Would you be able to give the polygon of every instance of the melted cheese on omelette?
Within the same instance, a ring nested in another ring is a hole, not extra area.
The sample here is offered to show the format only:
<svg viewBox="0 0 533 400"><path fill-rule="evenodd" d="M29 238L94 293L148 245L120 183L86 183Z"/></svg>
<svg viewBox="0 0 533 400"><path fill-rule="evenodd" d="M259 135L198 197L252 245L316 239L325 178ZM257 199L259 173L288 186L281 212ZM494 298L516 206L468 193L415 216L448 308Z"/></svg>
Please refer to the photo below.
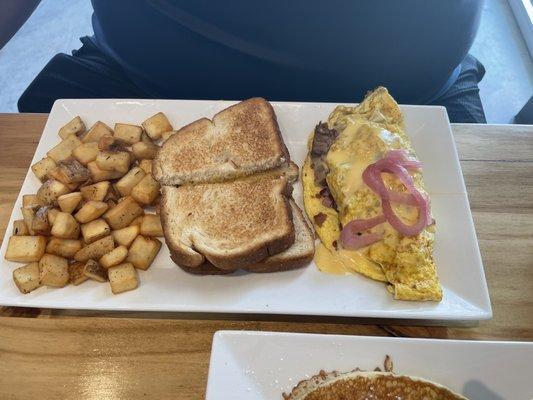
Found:
<svg viewBox="0 0 533 400"><path fill-rule="evenodd" d="M382 240L357 251L343 250L338 242L341 228L353 219L368 219L382 214L380 197L363 182L362 173L371 164L383 158L388 150L403 149L413 158L417 158L403 129L403 117L396 103L384 88L378 88L357 107L337 107L328 120L329 129L336 129L339 135L327 153L326 162L329 169L326 180L337 206L337 210L323 205L318 194L321 188L316 185L309 157L303 169L304 199L306 210L311 219L320 212L327 216L321 224L312 221L324 247L318 250L315 259L320 269L329 272L360 273L373 279L386 282L395 299L441 301L442 294L433 257L434 225L430 226L415 237L404 237L388 223L383 223L368 231L383 234ZM393 209L403 222L409 225L414 224L418 218L418 207L393 202ZM383 174L385 185L392 190L406 192L404 185L393 174ZM421 172L412 172L412 177L418 190L425 194L423 179Z"/></svg>

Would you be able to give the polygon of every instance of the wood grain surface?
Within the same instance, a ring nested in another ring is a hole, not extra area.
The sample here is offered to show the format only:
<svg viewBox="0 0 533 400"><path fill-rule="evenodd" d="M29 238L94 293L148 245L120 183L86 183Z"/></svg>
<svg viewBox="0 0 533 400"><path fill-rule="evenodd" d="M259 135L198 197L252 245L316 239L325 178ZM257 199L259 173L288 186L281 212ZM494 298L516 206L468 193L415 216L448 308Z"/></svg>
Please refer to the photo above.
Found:
<svg viewBox="0 0 533 400"><path fill-rule="evenodd" d="M533 340L533 127L501 125L454 125L453 128L469 195L492 302L494 319L476 324L457 326L416 326L421 322L312 317L144 313L78 312L43 309L0 307L0 399L134 399L149 398L168 399L200 399L204 397L213 332L221 329L285 331L320 333L489 340ZM2 238L15 200L27 171L47 116L35 114L0 114L0 233Z"/></svg>

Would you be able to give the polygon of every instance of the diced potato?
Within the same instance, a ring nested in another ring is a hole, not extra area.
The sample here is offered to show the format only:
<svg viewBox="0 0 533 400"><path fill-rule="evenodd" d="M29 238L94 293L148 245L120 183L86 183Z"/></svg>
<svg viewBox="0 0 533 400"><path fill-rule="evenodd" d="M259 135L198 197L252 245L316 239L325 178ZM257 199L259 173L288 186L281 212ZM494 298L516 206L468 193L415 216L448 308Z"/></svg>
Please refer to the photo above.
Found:
<svg viewBox="0 0 533 400"><path fill-rule="evenodd" d="M41 285L56 287L62 287L66 286L69 280L69 273L68 262L65 258L50 254L44 254L39 262L40 280Z"/></svg>
<svg viewBox="0 0 533 400"><path fill-rule="evenodd" d="M108 210L102 217L106 220L113 230L121 229L127 226L136 218L144 213L144 211L135 200L131 197L126 197L114 207Z"/></svg>
<svg viewBox="0 0 533 400"><path fill-rule="evenodd" d="M131 263L124 263L112 267L107 270L111 289L114 294L118 294L127 291L133 290L138 287L139 283L137 272L134 267Z"/></svg>
<svg viewBox="0 0 533 400"><path fill-rule="evenodd" d="M97 155L99 151L98 143L94 142L90 142L88 143L84 143L72 150L72 156L78 160L81 164L86 165L91 162L96 160Z"/></svg>
<svg viewBox="0 0 533 400"><path fill-rule="evenodd" d="M114 127L114 137L119 140L129 145L132 145L140 141L142 132L142 128L140 126L120 123L116 123Z"/></svg>
<svg viewBox="0 0 533 400"><path fill-rule="evenodd" d="M46 237L42 236L10 236L5 256L5 260L20 262L28 262L39 261L45 252L46 244Z"/></svg>
<svg viewBox="0 0 533 400"><path fill-rule="evenodd" d="M68 213L72 213L80 203L82 199L82 192L74 192L67 194L58 197L57 201L61 211Z"/></svg>
<svg viewBox="0 0 533 400"><path fill-rule="evenodd" d="M138 142L133 145L132 148L133 153L136 159L154 159L160 146L158 146L152 143Z"/></svg>
<svg viewBox="0 0 533 400"><path fill-rule="evenodd" d="M122 177L124 173L117 171L109 171L100 169L94 160L93 162L88 163L87 166L91 174L93 182L97 182L115 179Z"/></svg>
<svg viewBox="0 0 533 400"><path fill-rule="evenodd" d="M21 220L15 220L13 223L13 235L16 236L25 236L29 235L29 231L27 226L23 219Z"/></svg>
<svg viewBox="0 0 533 400"><path fill-rule="evenodd" d="M37 177L39 179L42 181L46 180L47 176L47 175L51 170L55 168L57 164L56 163L53 159L49 157L45 157L33 165L32 164L31 168L33 172Z"/></svg>
<svg viewBox="0 0 533 400"><path fill-rule="evenodd" d="M64 239L55 237L51 237L46 246L46 253L52 254L66 258L70 259L70 258L74 257L75 253L79 251L82 247L82 241L73 239Z"/></svg>
<svg viewBox="0 0 533 400"><path fill-rule="evenodd" d="M151 174L146 174L144 178L131 190L131 196L138 202L145 205L151 204L159 195L160 184L155 180Z"/></svg>
<svg viewBox="0 0 533 400"><path fill-rule="evenodd" d="M53 159L56 163L67 158L71 156L73 150L77 147L81 145L82 143L76 135L69 135L57 145L47 152L47 156Z"/></svg>
<svg viewBox="0 0 533 400"><path fill-rule="evenodd" d="M85 263L84 270L84 275L91 279L95 280L99 282L103 282L107 281L107 270L101 266L95 260L90 259Z"/></svg>
<svg viewBox="0 0 533 400"><path fill-rule="evenodd" d="M69 282L76 286L88 280L89 279L84 273L85 263L81 262L76 262L69 265Z"/></svg>
<svg viewBox="0 0 533 400"><path fill-rule="evenodd" d="M167 140L178 131L174 130L170 130L172 131L169 131L162 133L162 140L165 141Z"/></svg>
<svg viewBox="0 0 533 400"><path fill-rule="evenodd" d="M144 159L139 161L139 168L140 168L147 174L151 174L152 170L152 160L146 159Z"/></svg>
<svg viewBox="0 0 533 400"><path fill-rule="evenodd" d="M122 263L126 258L128 253L128 249L124 246L118 246L110 252L106 254L99 259L99 264L104 268L109 268L115 265Z"/></svg>
<svg viewBox="0 0 533 400"><path fill-rule="evenodd" d="M112 234L116 243L122 246L129 247L135 238L136 238L140 231L139 225L132 225L121 229L112 231Z"/></svg>
<svg viewBox="0 0 533 400"><path fill-rule="evenodd" d="M159 215L153 214L144 214L140 228L140 234L146 236L156 236L163 237L163 231Z"/></svg>
<svg viewBox="0 0 533 400"><path fill-rule="evenodd" d="M108 207L107 203L103 202L95 201L89 201L85 203L75 215L76 220L81 223L86 223L94 220L98 218L102 215L107 211Z"/></svg>
<svg viewBox="0 0 533 400"><path fill-rule="evenodd" d="M23 207L28 207L37 209L38 208L42 205L39 201L36 194L31 194L29 195L23 195Z"/></svg>
<svg viewBox="0 0 533 400"><path fill-rule="evenodd" d="M86 261L90 259L96 260L101 258L105 254L113 250L115 246L114 247L114 243L113 236L109 235L94 242L84 247L75 254L74 259L77 261Z"/></svg>
<svg viewBox="0 0 533 400"><path fill-rule="evenodd" d="M37 193L37 198L39 203L43 205L49 205L56 206L58 205L57 200L59 197L70 192L69 188L63 183L53 179L50 179L42 184Z"/></svg>
<svg viewBox="0 0 533 400"><path fill-rule="evenodd" d="M138 235L130 246L126 260L128 262L134 265L134 267L139 269L146 270L149 268L156 256L160 249L162 244L158 239L145 237Z"/></svg>
<svg viewBox="0 0 533 400"><path fill-rule="evenodd" d="M128 172L130 164L130 154L125 151L116 151L104 150L99 153L95 161L99 168L103 170L110 171L116 171L120 172L124 174Z"/></svg>
<svg viewBox="0 0 533 400"><path fill-rule="evenodd" d="M104 123L100 121L97 121L86 133L82 138L82 142L85 143L94 142L98 142L100 138L105 135L112 135L113 133L112 129Z"/></svg>
<svg viewBox="0 0 533 400"><path fill-rule="evenodd" d="M36 289L41 286L40 279L39 262L33 262L18 268L13 271L13 279L20 292L25 294L30 292Z"/></svg>
<svg viewBox="0 0 533 400"><path fill-rule="evenodd" d="M83 237L86 243L89 244L105 236L109 235L111 230L109 226L105 220L101 218L95 220L82 225L81 229Z"/></svg>
<svg viewBox="0 0 533 400"><path fill-rule="evenodd" d="M80 189L83 198L89 201L103 201L106 197L111 185L109 181L102 181L91 185L85 186Z"/></svg>
<svg viewBox="0 0 533 400"><path fill-rule="evenodd" d="M100 151L102 150L106 150L110 148L115 144L116 140L113 135L107 134L102 136L101 136L98 142L98 147Z"/></svg>
<svg viewBox="0 0 533 400"><path fill-rule="evenodd" d="M59 212L56 216L51 230L51 234L55 237L66 239L78 239L79 235L80 228L78 223L74 217L71 214L63 212Z"/></svg>
<svg viewBox="0 0 533 400"><path fill-rule="evenodd" d="M76 116L59 130L58 135L63 139L72 134L77 135L85 131L86 128L84 123L79 116Z"/></svg>
<svg viewBox="0 0 533 400"><path fill-rule="evenodd" d="M140 231L140 226L141 226L144 215L141 215L133 220L130 224L130 226L138 226Z"/></svg>
<svg viewBox="0 0 533 400"><path fill-rule="evenodd" d="M141 168L137 167L133 167L130 171L119 180L115 185L115 187L119 193L123 196L128 196L135 185L136 185L144 178L146 174Z"/></svg>
<svg viewBox="0 0 533 400"><path fill-rule="evenodd" d="M147 134L151 139L156 140L160 139L163 133L173 130L173 128L165 114L160 112L143 121L142 125L144 129Z"/></svg>
<svg viewBox="0 0 533 400"><path fill-rule="evenodd" d="M53 226L55 219L57 215L60 211L59 210L55 208L50 208L48 212L48 220L50 225Z"/></svg>
<svg viewBox="0 0 533 400"><path fill-rule="evenodd" d="M28 229L29 235L35 235L35 233L32 228L33 224L33 220L35 216L35 210L31 207L21 207L21 212L23 216L24 221Z"/></svg>
<svg viewBox="0 0 533 400"><path fill-rule="evenodd" d="M48 212L50 208L49 206L44 206L39 208L36 212L32 221L32 225L31 230L35 233L33 234L48 236L50 233L51 227L49 223L48 216Z"/></svg>
<svg viewBox="0 0 533 400"><path fill-rule="evenodd" d="M77 184L83 183L90 179L91 176L89 170L77 160L72 157L61 161L57 163L57 167L53 169L49 172L49 176L67 185L76 183Z"/></svg>

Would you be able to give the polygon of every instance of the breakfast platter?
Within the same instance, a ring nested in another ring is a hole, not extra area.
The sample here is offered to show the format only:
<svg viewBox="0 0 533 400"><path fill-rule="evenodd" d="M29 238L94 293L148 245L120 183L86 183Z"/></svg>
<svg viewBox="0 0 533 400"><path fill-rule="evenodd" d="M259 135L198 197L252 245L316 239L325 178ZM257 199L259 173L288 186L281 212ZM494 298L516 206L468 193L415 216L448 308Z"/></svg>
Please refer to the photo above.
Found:
<svg viewBox="0 0 533 400"><path fill-rule="evenodd" d="M206 400L220 400L230 398L237 400L285 399L290 400L307 399L386 398L455 400L468 398L473 400L530 399L533 395L528 368L524 368L533 356L533 344L516 342L490 342L350 336L238 331L219 331L214 336L206 396ZM360 397L347 397L342 395L347 383L353 387L363 379L371 384L357 393ZM327 398L327 391L313 393L314 388L328 385L330 392ZM380 388L391 392L391 397L379 392ZM401 391L402 386L410 390L410 395ZM332 373L337 380L336 386L331 378Z"/></svg>
<svg viewBox="0 0 533 400"><path fill-rule="evenodd" d="M371 115L363 108L344 107L344 120L330 120L337 104L271 102L256 98L240 103L227 101L75 99L55 102L12 214L1 251L5 265L0 271L0 305L72 309L282 314L444 320L478 320L491 318L490 300L461 169L445 109L432 106L400 106L395 122L387 120L386 107ZM379 223L364 226L363 240L375 240L358 247L358 241L337 236L330 242L318 215L335 215L336 230L354 218L357 225L374 215L362 216L341 202L343 192L348 206L355 191L330 188L340 207L338 217L331 204L312 193L315 183L308 179L314 149L307 146L320 121L328 121L346 137L345 126L374 127L376 134L355 144L362 149L387 129L400 132L386 155L384 172L400 167L400 178L409 181L407 193L391 197L391 189L380 192L379 187L367 195L382 201L371 211L381 213L381 204L399 203L379 216ZM377 278L355 266L331 273L325 265L337 255L333 247L324 248L337 240L348 251L337 256L363 257L382 274ZM405 250L395 261L384 256L391 247L379 249L374 243L392 241ZM242 132L251 123L265 130L248 139ZM424 245L403 239L408 236L425 237ZM419 261L416 274L408 267L415 254ZM27 229L30 219L35 232L22 234L15 229ZM416 223L402 210L415 211ZM238 130L223 128L239 120ZM241 132L241 137L232 137L224 131ZM320 240L313 244L313 229ZM378 265L390 265L383 273ZM313 211L318 200L320 211Z"/></svg>

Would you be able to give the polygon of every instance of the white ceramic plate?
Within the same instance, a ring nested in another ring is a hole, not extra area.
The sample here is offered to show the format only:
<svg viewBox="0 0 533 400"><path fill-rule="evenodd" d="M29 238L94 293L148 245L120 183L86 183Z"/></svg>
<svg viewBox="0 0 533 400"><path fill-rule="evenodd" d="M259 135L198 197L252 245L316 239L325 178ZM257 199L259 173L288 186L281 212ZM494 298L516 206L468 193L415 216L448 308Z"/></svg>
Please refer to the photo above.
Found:
<svg viewBox="0 0 533 400"><path fill-rule="evenodd" d="M533 342L496 342L414 339L379 337L320 335L284 333L235 331L221 331L214 334L206 396L206 400L263 400L282 399L282 392L289 393L299 381L307 379L321 371L350 371L358 367L365 370L372 370L376 367L383 368L384 355L389 355L393 362L395 373L420 377L439 383L472 400L533 400L533 389L530 364L533 357Z"/></svg>
<svg viewBox="0 0 533 400"><path fill-rule="evenodd" d="M314 264L298 270L272 274L240 274L229 276L195 276L187 274L173 264L166 247L162 248L153 265L147 272L140 272L140 289L114 296L107 285L89 281L78 287L70 286L62 289L42 288L26 295L21 294L12 281L12 271L18 264L5 261L0 271L0 304L4 305L103 310L138 310L249 313L302 314L340 316L432 319L447 320L473 320L491 318L491 308L483 268L458 158L445 109L441 107L403 106L407 129L421 161L425 164L424 173L437 225L435 257L444 292L443 300L439 303L394 301L383 285L360 276L332 276L319 272ZM162 110L176 129L203 116L210 117L234 102L216 101L153 100L103 100L59 100L54 105L32 162L40 160L50 148L59 142L58 129L76 115L80 115L88 127L99 119L112 127L116 121L139 124L146 118ZM289 103L273 102L284 139L293 160L301 166L306 154L306 140L319 120L326 120L335 105L322 103ZM1 255L5 254L13 220L21 218L20 210L22 194L35 193L41 184L29 169L16 204L2 246ZM296 183L294 193L297 203L302 206L301 183Z"/></svg>

